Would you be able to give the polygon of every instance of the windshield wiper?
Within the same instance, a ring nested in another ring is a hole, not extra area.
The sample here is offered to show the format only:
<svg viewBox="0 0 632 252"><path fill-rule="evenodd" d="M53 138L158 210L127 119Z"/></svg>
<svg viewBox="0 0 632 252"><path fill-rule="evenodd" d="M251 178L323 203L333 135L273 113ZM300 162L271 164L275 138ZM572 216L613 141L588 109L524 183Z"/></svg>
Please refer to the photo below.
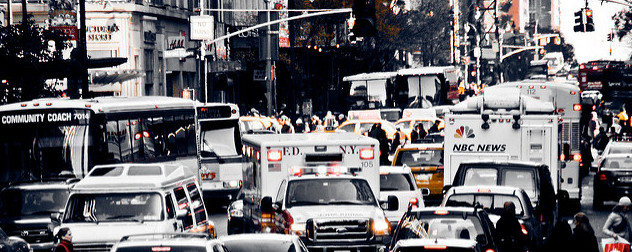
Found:
<svg viewBox="0 0 632 252"><path fill-rule="evenodd" d="M145 223L143 222L145 221L134 218L135 217L137 217L134 215L117 215L119 216L114 216L106 218L106 220L126 220L133 221L141 223Z"/></svg>

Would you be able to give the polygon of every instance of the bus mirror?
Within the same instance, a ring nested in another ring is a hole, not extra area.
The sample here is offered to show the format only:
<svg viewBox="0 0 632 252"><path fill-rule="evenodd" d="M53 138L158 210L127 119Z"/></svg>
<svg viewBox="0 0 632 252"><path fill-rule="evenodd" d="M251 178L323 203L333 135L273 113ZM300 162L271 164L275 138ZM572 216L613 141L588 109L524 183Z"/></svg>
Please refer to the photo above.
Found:
<svg viewBox="0 0 632 252"><path fill-rule="evenodd" d="M398 196L390 195L389 194L387 201L388 206L387 207L389 211L394 211L398 210L399 206L399 201L397 197Z"/></svg>
<svg viewBox="0 0 632 252"><path fill-rule="evenodd" d="M59 222L61 219L61 213L57 212L53 213L51 213L50 217L53 222Z"/></svg>

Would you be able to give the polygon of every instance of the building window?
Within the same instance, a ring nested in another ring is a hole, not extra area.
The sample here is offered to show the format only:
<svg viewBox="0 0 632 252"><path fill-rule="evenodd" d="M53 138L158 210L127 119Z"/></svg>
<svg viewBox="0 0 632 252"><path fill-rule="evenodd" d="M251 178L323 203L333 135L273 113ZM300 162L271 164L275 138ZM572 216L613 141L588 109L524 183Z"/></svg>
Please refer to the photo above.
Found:
<svg viewBox="0 0 632 252"><path fill-rule="evenodd" d="M146 75L145 76L145 82L146 86L149 85L153 85L154 75L153 77L154 61L154 54L153 49L149 49L144 51L145 56L144 67Z"/></svg>

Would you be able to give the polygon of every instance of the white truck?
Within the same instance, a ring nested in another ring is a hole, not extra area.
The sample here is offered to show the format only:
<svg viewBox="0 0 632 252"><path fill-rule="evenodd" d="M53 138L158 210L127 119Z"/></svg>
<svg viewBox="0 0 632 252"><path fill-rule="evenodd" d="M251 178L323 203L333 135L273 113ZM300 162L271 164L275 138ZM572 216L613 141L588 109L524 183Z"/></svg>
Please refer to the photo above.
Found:
<svg viewBox="0 0 632 252"><path fill-rule="evenodd" d="M351 133L313 133L307 134L255 135L244 135L243 140L246 161L243 168L244 183L242 189L244 195L243 206L244 228L246 232L273 232L299 235L309 248L328 249L345 249L362 248L377 251L384 248L390 233L390 225L378 201L380 177L379 172L379 143L375 139ZM385 204L390 211L398 207L397 197L391 196Z"/></svg>
<svg viewBox="0 0 632 252"><path fill-rule="evenodd" d="M477 160L530 161L548 166L555 193L559 195L560 183L560 166L558 146L558 122L559 116L555 114L555 109L552 103L541 101L525 95L520 95L520 90L514 89L490 89L482 96L473 97L453 106L451 113L445 116L444 168L444 187L452 184L459 166L463 162Z"/></svg>

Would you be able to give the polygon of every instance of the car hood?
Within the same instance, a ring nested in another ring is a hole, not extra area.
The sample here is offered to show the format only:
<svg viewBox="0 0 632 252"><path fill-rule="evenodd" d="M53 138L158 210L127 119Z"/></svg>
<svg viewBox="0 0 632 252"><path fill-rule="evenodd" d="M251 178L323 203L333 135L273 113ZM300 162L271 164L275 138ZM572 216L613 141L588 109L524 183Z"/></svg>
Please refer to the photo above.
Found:
<svg viewBox="0 0 632 252"><path fill-rule="evenodd" d="M69 227L73 235L73 244L77 245L91 243L114 243L120 240L123 236L127 235L140 234L155 233L174 232L172 225L170 230L164 228L166 227L164 222L149 222L141 223L119 222L109 222L105 223L72 223L62 224L62 227Z"/></svg>
<svg viewBox="0 0 632 252"><path fill-rule="evenodd" d="M366 219L373 218L375 219L384 218L384 214L381 208L376 206L358 205L342 205L328 206L319 205L315 206L307 206L293 207L286 210L289 212L296 223L303 223L310 219ZM374 207L375 211L369 211L369 209Z"/></svg>
<svg viewBox="0 0 632 252"><path fill-rule="evenodd" d="M36 215L24 216L10 217L0 218L0 225L7 233L10 230L28 228L42 227L47 228L52 222L50 214L46 215Z"/></svg>

